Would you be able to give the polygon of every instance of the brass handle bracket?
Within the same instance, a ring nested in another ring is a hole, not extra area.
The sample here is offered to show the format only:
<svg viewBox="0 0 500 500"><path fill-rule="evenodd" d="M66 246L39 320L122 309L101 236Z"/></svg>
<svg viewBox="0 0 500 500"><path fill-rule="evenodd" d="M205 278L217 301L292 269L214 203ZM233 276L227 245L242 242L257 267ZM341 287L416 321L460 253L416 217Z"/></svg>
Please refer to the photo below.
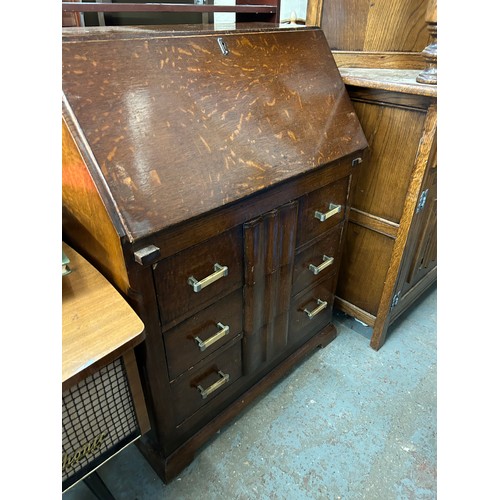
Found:
<svg viewBox="0 0 500 500"><path fill-rule="evenodd" d="M338 213L342 210L342 205L337 205L333 203L329 203L329 205L328 212L324 213L323 213L319 211L315 211L315 213L314 217L318 219L319 219L320 222L323 222L334 215Z"/></svg>
<svg viewBox="0 0 500 500"><path fill-rule="evenodd" d="M197 293L207 286L221 278L228 275L228 266L222 266L217 263L214 266L214 273L210 275L199 281L191 275L187 281L189 285L193 287L193 291Z"/></svg>
<svg viewBox="0 0 500 500"><path fill-rule="evenodd" d="M219 331L207 340L203 341L197 336L194 339L198 345L199 349L203 352L210 346L225 336L229 334L229 325L223 325L220 321L217 325L220 329Z"/></svg>
<svg viewBox="0 0 500 500"><path fill-rule="evenodd" d="M218 374L221 378L213 384L206 389L205 389L200 385L196 386L199 391L201 395L202 399L206 399L209 395L221 387L229 381L229 374L221 372L219 369Z"/></svg>
<svg viewBox="0 0 500 500"><path fill-rule="evenodd" d="M317 314L326 308L328 304L327 301L323 301L319 299L317 299L317 301L318 307L313 310L314 311L310 311L307 309L303 309L304 313L306 313L309 319L310 319L314 318Z"/></svg>
<svg viewBox="0 0 500 500"><path fill-rule="evenodd" d="M319 274L319 273L327 267L333 264L335 258L324 255L323 256L323 262L318 266L312 265L314 264L309 264L309 270L315 275Z"/></svg>

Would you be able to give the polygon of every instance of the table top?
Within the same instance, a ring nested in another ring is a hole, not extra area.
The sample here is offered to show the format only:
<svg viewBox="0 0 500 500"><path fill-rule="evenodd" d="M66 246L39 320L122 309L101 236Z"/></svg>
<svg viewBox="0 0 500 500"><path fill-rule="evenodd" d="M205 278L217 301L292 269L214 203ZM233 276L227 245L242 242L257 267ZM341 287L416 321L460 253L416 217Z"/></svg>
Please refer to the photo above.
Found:
<svg viewBox="0 0 500 500"><path fill-rule="evenodd" d="M437 97L437 85L423 84L416 82L417 75L423 70L401 69L371 68L354 68L340 67L339 71L345 84L348 85L400 92L431 97Z"/></svg>
<svg viewBox="0 0 500 500"><path fill-rule="evenodd" d="M62 248L69 260L70 273L62 277L62 381L64 385L71 383L87 370L97 363L100 367L116 358L126 351L134 347L144 339L144 324L131 307L114 287L85 259L68 245L63 242Z"/></svg>

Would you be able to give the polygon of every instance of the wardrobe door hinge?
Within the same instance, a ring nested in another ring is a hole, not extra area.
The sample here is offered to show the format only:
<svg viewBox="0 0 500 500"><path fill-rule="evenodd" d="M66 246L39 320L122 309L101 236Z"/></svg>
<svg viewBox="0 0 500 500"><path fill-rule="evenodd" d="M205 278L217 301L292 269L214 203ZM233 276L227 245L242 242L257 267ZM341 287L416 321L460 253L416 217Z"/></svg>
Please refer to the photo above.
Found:
<svg viewBox="0 0 500 500"><path fill-rule="evenodd" d="M398 304L400 296L401 291L398 291L393 297L390 308L391 310Z"/></svg>
<svg viewBox="0 0 500 500"><path fill-rule="evenodd" d="M424 208L426 201L428 193L428 189L427 189L423 191L422 192L420 196L418 204L416 209L416 213L418 213Z"/></svg>

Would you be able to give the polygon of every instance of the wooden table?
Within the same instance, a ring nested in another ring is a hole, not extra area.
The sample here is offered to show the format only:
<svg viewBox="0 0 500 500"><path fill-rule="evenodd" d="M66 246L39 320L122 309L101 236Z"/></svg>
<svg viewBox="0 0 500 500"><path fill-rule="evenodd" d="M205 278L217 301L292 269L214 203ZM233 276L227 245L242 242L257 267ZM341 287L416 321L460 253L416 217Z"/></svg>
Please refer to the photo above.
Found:
<svg viewBox="0 0 500 500"><path fill-rule="evenodd" d="M149 430L149 421L146 410L134 353L134 349L144 338L144 324L116 289L86 260L63 241L62 248L69 260L70 273L62 277L62 385L63 397L70 391L77 393L84 391L86 381L99 376L100 370L122 358L136 421L141 434ZM97 474L90 473L106 460L99 461L99 455L104 449L95 450L95 456L88 458L88 470L83 469L79 473L92 491L100 498L113 498ZM77 437L82 441L81 451L93 437L92 429ZM73 453L68 452L68 441L64 442L63 435L63 453L66 457L66 465L77 453L72 446ZM108 431L111 424L100 422L101 430L104 426L111 442L113 434ZM71 417L83 422L86 417L86 411L79 412L77 417ZM108 447L114 447L113 455L117 447L112 441ZM79 459L75 459L75 470L79 465ZM104 401L101 393L99 405ZM84 398L93 399L86 394Z"/></svg>
<svg viewBox="0 0 500 500"><path fill-rule="evenodd" d="M137 345L145 338L143 322L115 288L86 260L68 245L63 242L63 249L70 260L69 268L73 271L63 278L62 287L62 369L63 389L72 386L87 375L90 367L94 371Z"/></svg>

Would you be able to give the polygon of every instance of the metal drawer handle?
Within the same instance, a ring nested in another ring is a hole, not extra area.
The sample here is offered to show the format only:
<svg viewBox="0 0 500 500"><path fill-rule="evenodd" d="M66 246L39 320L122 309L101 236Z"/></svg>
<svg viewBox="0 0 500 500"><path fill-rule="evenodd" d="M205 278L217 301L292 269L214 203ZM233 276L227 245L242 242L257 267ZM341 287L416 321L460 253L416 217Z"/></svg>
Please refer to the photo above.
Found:
<svg viewBox="0 0 500 500"><path fill-rule="evenodd" d="M194 340L197 342L199 349L203 352L206 348L210 346L216 342L220 339L229 334L229 326L221 324L220 322L216 325L221 329L217 333L208 339L203 342L197 335Z"/></svg>
<svg viewBox="0 0 500 500"><path fill-rule="evenodd" d="M198 292L207 286L221 278L228 275L228 266L222 266L217 263L214 266L214 273L210 275L199 281L191 275L188 279L188 284L193 287L194 292Z"/></svg>
<svg viewBox="0 0 500 500"><path fill-rule="evenodd" d="M329 203L329 211L325 213L319 212L320 211L315 211L315 213L314 217L318 219L322 222L341 211L342 207L341 205L337 205L333 203Z"/></svg>
<svg viewBox="0 0 500 500"><path fill-rule="evenodd" d="M306 309L304 309L304 311L307 315L309 319L311 319L317 315L320 312L327 307L328 304L327 301L323 301L319 299L317 299L317 304L319 304L318 307L311 312Z"/></svg>
<svg viewBox="0 0 500 500"><path fill-rule="evenodd" d="M209 387L205 389L200 385L197 386L197 388L200 392L202 399L206 399L209 395L218 389L222 386L229 381L229 374L226 374L219 370L218 373L221 378Z"/></svg>
<svg viewBox="0 0 500 500"><path fill-rule="evenodd" d="M331 265L333 263L334 259L333 257L329 257L325 255L323 255L323 263L318 266L314 266L313 264L309 264L309 270L313 272L314 276L318 274L327 267Z"/></svg>

